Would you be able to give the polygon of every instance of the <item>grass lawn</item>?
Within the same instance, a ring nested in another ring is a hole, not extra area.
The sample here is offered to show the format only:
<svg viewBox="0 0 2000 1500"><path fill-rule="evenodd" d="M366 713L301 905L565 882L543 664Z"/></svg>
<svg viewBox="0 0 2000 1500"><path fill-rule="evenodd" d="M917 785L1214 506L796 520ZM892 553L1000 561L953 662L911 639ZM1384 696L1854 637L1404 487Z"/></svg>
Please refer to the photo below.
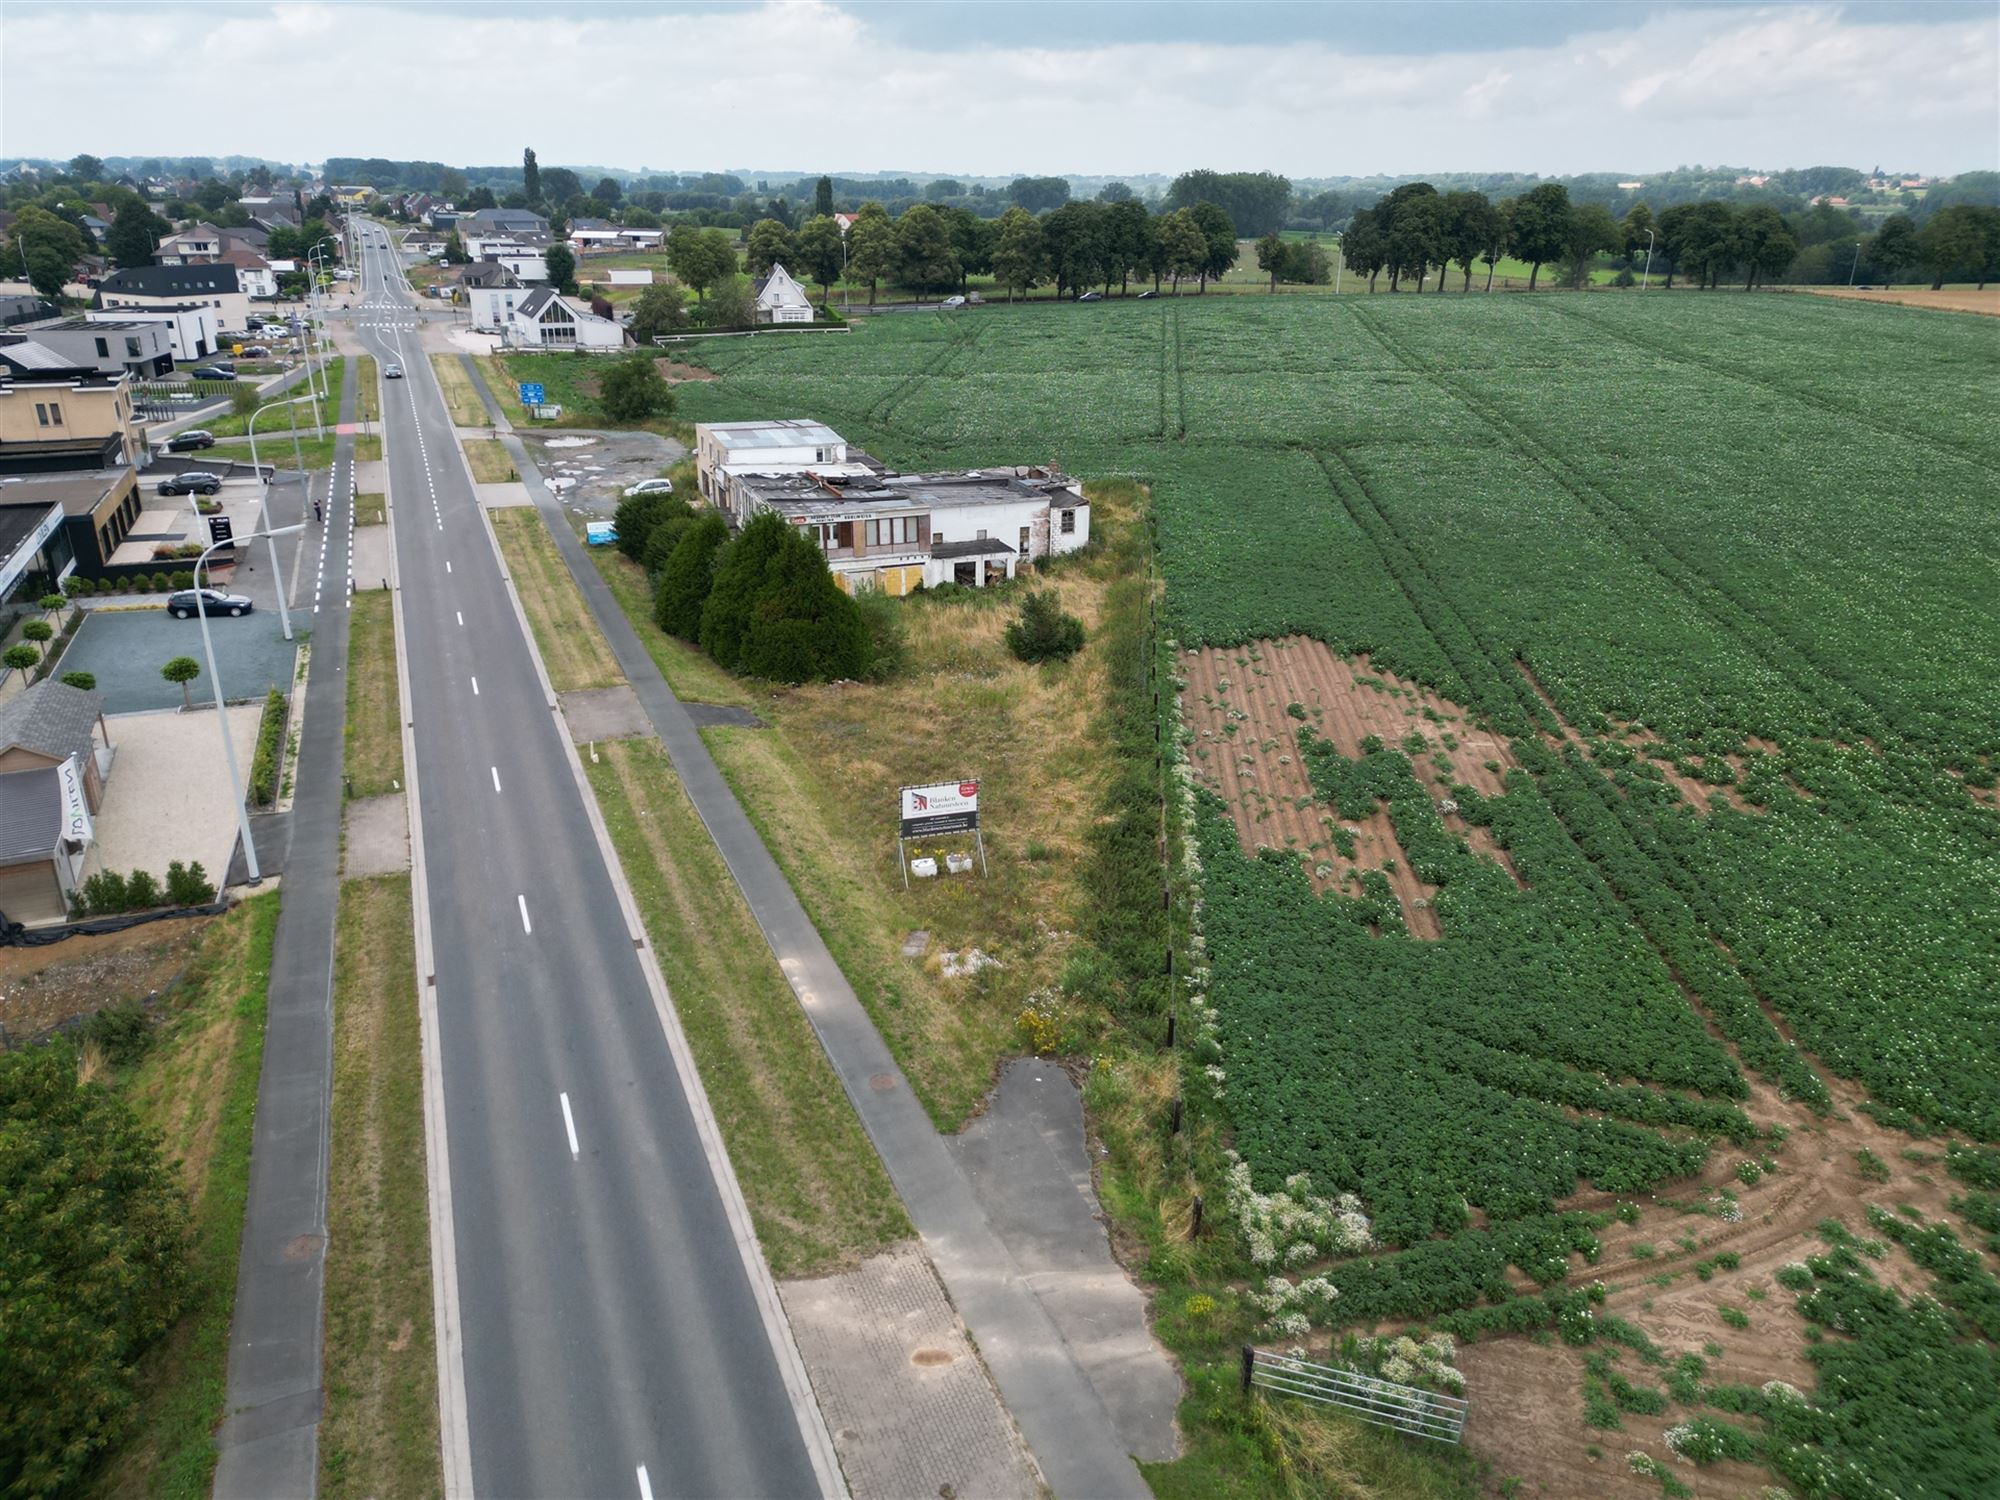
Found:
<svg viewBox="0 0 2000 1500"><path fill-rule="evenodd" d="M335 1042L325 1301L325 1408L320 1434L320 1493L324 1496L427 1496L441 1491L422 1083L410 876L394 875L348 881L341 886L335 968Z"/></svg>
<svg viewBox="0 0 2000 1500"><path fill-rule="evenodd" d="M614 686L624 681L610 649L597 628L539 513L531 507L515 507L489 512L511 576L533 630L536 645L556 692Z"/></svg>
<svg viewBox="0 0 2000 1500"><path fill-rule="evenodd" d="M455 354L432 353L429 357L454 425L462 427L483 427L488 425L488 413L459 357Z"/></svg>
<svg viewBox="0 0 2000 1500"><path fill-rule="evenodd" d="M358 492L354 498L356 524L360 526L386 524L386 500L384 494L377 492Z"/></svg>
<svg viewBox="0 0 2000 1500"><path fill-rule="evenodd" d="M673 691L684 700L755 708L757 700L741 681L731 676L698 649L660 631L651 622L651 588L641 566L611 547L591 548L591 555L623 610L632 621L643 644Z"/></svg>
<svg viewBox="0 0 2000 1500"><path fill-rule="evenodd" d="M504 445L499 440L481 438L461 440L474 480L480 483L504 482L519 479L518 474Z"/></svg>
<svg viewBox="0 0 2000 1500"><path fill-rule="evenodd" d="M372 356L362 355L356 359L358 375L357 394L357 418L365 422L381 420L381 408L379 376L376 362Z"/></svg>
<svg viewBox="0 0 2000 1500"><path fill-rule="evenodd" d="M256 457L259 462L290 470L295 460L291 434L282 428L274 434L259 429ZM309 470L325 469L332 464L338 439L329 423L324 437L300 436L299 455ZM232 458L248 463L253 456L247 439L224 439L204 453L213 458ZM381 438L377 433L354 437L354 456L357 463L382 457Z"/></svg>
<svg viewBox="0 0 2000 1500"><path fill-rule="evenodd" d="M603 743L598 761L585 767L640 908L773 1273L780 1277L825 1274L912 1233L900 1202L783 974L658 742L647 739Z"/></svg>
<svg viewBox="0 0 2000 1500"><path fill-rule="evenodd" d="M401 721L391 599L385 591L357 594L351 608L348 669L344 767L351 796L360 798L398 790L403 773Z"/></svg>
<svg viewBox="0 0 2000 1500"><path fill-rule="evenodd" d="M194 1209L193 1275L189 1299L177 1323L137 1363L134 1419L125 1437L84 1480L81 1492L98 1497L157 1496L177 1500L206 1500L216 1460L212 1433L224 1414L227 1359L263 1041L267 986L280 897L276 892L251 899L202 928L185 976L158 1009L162 1019L147 1053L119 1081L121 1089L175 1158Z"/></svg>

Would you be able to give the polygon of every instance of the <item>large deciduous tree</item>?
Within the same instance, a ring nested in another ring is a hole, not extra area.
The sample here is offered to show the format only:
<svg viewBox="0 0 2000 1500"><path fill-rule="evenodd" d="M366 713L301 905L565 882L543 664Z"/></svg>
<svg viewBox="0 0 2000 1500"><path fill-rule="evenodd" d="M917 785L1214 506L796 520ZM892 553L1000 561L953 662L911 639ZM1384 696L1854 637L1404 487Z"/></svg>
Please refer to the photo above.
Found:
<svg viewBox="0 0 2000 1500"><path fill-rule="evenodd" d="M1016 292L1024 293L1039 283L1047 272L1043 231L1038 221L1026 209L1016 206L1006 210L998 221L998 234L992 258L993 273L999 285L1005 288L1011 303Z"/></svg>
<svg viewBox="0 0 2000 1500"><path fill-rule="evenodd" d="M790 230L780 221L768 218L757 221L749 233L746 254L747 267L752 275L761 278L769 275L774 264L793 262L797 258L794 238Z"/></svg>
<svg viewBox="0 0 2000 1500"><path fill-rule="evenodd" d="M918 293L919 302L925 292L945 290L958 285L959 266L946 221L936 208L928 204L917 204L906 210L897 223L898 280Z"/></svg>
<svg viewBox="0 0 2000 1500"><path fill-rule="evenodd" d="M850 282L865 282L869 288L869 306L875 305L879 284L894 277L899 266L900 246L894 225L880 203L871 201L862 205L848 230L847 239L848 250L847 275Z"/></svg>
<svg viewBox="0 0 2000 1500"><path fill-rule="evenodd" d="M1559 183L1541 183L1516 199L1510 226L1510 250L1518 258L1528 263L1531 269L1529 289L1534 290L1541 266L1562 257L1570 244L1573 212L1566 187Z"/></svg>
<svg viewBox="0 0 2000 1500"><path fill-rule="evenodd" d="M1204 235L1205 252L1200 275L1199 292L1204 294L1208 280L1219 280L1234 267L1238 254L1237 231L1234 223L1227 211L1216 203L1201 202L1193 205L1189 210L1192 220Z"/></svg>
<svg viewBox="0 0 2000 1500"><path fill-rule="evenodd" d="M165 227L145 204L135 199L119 209L111 227L106 234L106 250L119 268L130 268L150 265Z"/></svg>
<svg viewBox="0 0 2000 1500"><path fill-rule="evenodd" d="M651 345L658 337L686 331L691 325L684 288L673 283L661 281L645 289L635 303L631 330L634 340L642 345Z"/></svg>
<svg viewBox="0 0 2000 1500"><path fill-rule="evenodd" d="M1752 289L1761 275L1766 279L1780 275L1790 266L1798 252L1797 238L1774 207L1767 204L1751 204L1736 214L1735 235L1742 263L1747 267L1745 291Z"/></svg>
<svg viewBox="0 0 2000 1500"><path fill-rule="evenodd" d="M1623 233L1618 222L1603 205L1593 203L1574 206L1570 218L1569 239L1564 251L1564 267L1568 284L1574 289L1581 289L1587 285L1592 265L1598 253L1617 249L1622 245Z"/></svg>
<svg viewBox="0 0 2000 1500"><path fill-rule="evenodd" d="M543 203L540 173L535 151L531 148L525 148L523 154L523 193L529 205Z"/></svg>
<svg viewBox="0 0 2000 1500"><path fill-rule="evenodd" d="M1970 204L1954 204L1932 215L1915 235L1916 260L1931 278L1932 291L1941 289L1946 279L1955 273L1980 273L1987 258L1986 230L1982 209Z"/></svg>
<svg viewBox="0 0 2000 1500"><path fill-rule="evenodd" d="M835 201L832 181L829 176L823 175L815 183L813 213L814 217L831 217L835 212Z"/></svg>
<svg viewBox="0 0 2000 1500"><path fill-rule="evenodd" d="M837 221L829 215L821 215L808 220L797 233L794 244L799 273L822 286L822 306L827 303L832 285L841 278L843 267L844 245Z"/></svg>
<svg viewBox="0 0 2000 1500"><path fill-rule="evenodd" d="M1496 242L1500 229L1498 212L1485 194L1475 191L1455 191L1446 195L1442 203L1443 239L1446 260L1459 265L1463 272L1462 294L1469 293L1474 264L1488 247ZM1441 264L1438 290L1444 290L1446 278Z"/></svg>

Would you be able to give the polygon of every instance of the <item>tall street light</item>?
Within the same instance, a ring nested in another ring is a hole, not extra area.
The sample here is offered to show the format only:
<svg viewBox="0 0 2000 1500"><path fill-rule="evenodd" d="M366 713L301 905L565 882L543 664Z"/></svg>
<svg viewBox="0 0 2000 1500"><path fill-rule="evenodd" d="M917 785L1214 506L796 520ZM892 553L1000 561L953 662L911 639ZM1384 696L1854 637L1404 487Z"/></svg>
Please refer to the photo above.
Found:
<svg viewBox="0 0 2000 1500"><path fill-rule="evenodd" d="M1336 248L1336 296L1339 294L1344 266L1344 235L1336 231L1333 236Z"/></svg>
<svg viewBox="0 0 2000 1500"><path fill-rule="evenodd" d="M254 430L255 422L264 412L282 406L295 406L310 401L310 396L277 399L257 408L250 416L247 428L251 449L253 466L261 476L261 466L258 459ZM275 542L270 544L270 559L277 585L284 638L290 640L294 637L290 624L284 577ZM295 451L295 463L307 496L310 492L310 479L302 458L297 423L295 418L290 429ZM271 484L266 482L264 495L267 512Z"/></svg>
<svg viewBox="0 0 2000 1500"><path fill-rule="evenodd" d="M222 688L216 666L206 612L201 571L217 547L229 544L214 541L199 555L194 570L194 589L207 667L211 680L233 800L236 806L240 835L244 845L248 884L261 884L261 871L257 858L247 810L247 793L240 779L235 751L229 730ZM256 534L245 540L254 540L256 535L270 537L305 530L302 522L296 525Z"/></svg>
<svg viewBox="0 0 2000 1500"><path fill-rule="evenodd" d="M1850 268L1850 277L1848 285L1851 289L1855 285L1856 275L1858 271L1858 265L1863 243L1861 240L1857 240L1854 258Z"/></svg>
<svg viewBox="0 0 2000 1500"><path fill-rule="evenodd" d="M1642 277L1642 291L1646 290L1649 283L1650 265L1654 250L1654 230L1649 227L1647 232L1649 237L1648 244L1648 250L1644 273Z"/></svg>

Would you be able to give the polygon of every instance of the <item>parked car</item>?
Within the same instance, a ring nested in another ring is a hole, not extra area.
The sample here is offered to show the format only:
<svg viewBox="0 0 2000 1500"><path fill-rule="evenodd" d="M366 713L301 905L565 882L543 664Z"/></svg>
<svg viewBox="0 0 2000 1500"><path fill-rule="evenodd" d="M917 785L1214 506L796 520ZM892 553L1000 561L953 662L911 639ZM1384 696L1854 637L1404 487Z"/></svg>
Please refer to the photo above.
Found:
<svg viewBox="0 0 2000 1500"><path fill-rule="evenodd" d="M624 489L623 494L626 498L630 498L652 494L672 494L673 486L669 479L661 477L643 480Z"/></svg>
<svg viewBox="0 0 2000 1500"><path fill-rule="evenodd" d="M176 618L185 619L198 614L240 616L250 612L254 607L252 600L246 596L226 593L213 589L189 589L170 594L166 603L169 613Z"/></svg>
<svg viewBox="0 0 2000 1500"><path fill-rule="evenodd" d="M163 479L157 485L157 493L163 495L211 495L218 492L222 482L220 476L210 471L189 470Z"/></svg>
<svg viewBox="0 0 2000 1500"><path fill-rule="evenodd" d="M291 333L290 327L284 323L266 322L257 331L261 337L281 339L289 337Z"/></svg>
<svg viewBox="0 0 2000 1500"><path fill-rule="evenodd" d="M1155 298L1159 295L1158 292L1152 289L1146 289L1137 294L1137 300L1146 300Z"/></svg>
<svg viewBox="0 0 2000 1500"><path fill-rule="evenodd" d="M244 346L242 352L245 358L268 358L272 351L266 346L258 344Z"/></svg>
<svg viewBox="0 0 2000 1500"><path fill-rule="evenodd" d="M190 373L192 379L199 381L234 381L236 377L234 370L225 370L213 364L194 368Z"/></svg>
<svg viewBox="0 0 2000 1500"><path fill-rule="evenodd" d="M188 429L170 438L167 444L169 451L182 452L208 448L214 446L215 440L213 433L203 429Z"/></svg>
<svg viewBox="0 0 2000 1500"><path fill-rule="evenodd" d="M1079 293L1075 299L1078 302L1097 302L1103 300L1102 293L1095 290L1090 290Z"/></svg>
<svg viewBox="0 0 2000 1500"><path fill-rule="evenodd" d="M387 379L404 379L404 369L397 363L389 363L383 367L383 376Z"/></svg>

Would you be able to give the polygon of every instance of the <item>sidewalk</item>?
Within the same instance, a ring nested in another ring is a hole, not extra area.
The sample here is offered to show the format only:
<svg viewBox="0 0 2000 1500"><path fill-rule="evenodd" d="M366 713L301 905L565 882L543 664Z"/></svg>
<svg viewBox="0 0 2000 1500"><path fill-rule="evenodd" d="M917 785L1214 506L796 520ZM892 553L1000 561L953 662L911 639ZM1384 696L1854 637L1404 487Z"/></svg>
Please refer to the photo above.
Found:
<svg viewBox="0 0 2000 1500"><path fill-rule="evenodd" d="M471 359L471 377L625 676L636 691L697 810L798 997L996 1384L1056 1496L1107 1500L1150 1495L1102 1400L1067 1340L988 1220L961 1166L933 1126L837 963L713 761L693 721L667 684L581 545Z"/></svg>
<svg viewBox="0 0 2000 1500"><path fill-rule="evenodd" d="M220 1452L212 1493L219 1500L308 1499L316 1493L319 1465L317 1442L322 1405L323 1295L332 1049L332 975L341 827L348 610L331 607L313 617L314 636L281 906L269 982L264 1044L227 1372L226 1414L216 1439ZM340 438L330 472L327 529L344 525L354 447L352 435ZM351 368L343 385L341 421L352 423L357 384Z"/></svg>

